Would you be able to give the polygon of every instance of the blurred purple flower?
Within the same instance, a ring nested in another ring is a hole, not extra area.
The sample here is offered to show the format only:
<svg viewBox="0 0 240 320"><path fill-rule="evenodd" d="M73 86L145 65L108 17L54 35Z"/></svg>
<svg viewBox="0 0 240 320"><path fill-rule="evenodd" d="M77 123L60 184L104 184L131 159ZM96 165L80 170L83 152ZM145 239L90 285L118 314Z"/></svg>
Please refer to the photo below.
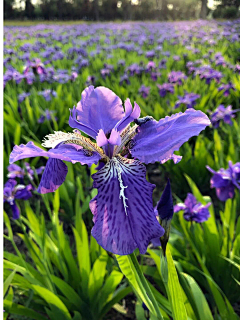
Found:
<svg viewBox="0 0 240 320"><path fill-rule="evenodd" d="M227 83L229 84L224 84L220 85L220 88L219 86L218 91L224 91L223 95L225 96L229 96L230 92L231 89L235 91L236 91L236 90L231 82Z"/></svg>
<svg viewBox="0 0 240 320"><path fill-rule="evenodd" d="M183 84L183 80L186 80L187 78L187 76L181 71L171 71L168 75L168 80L170 83L174 83L175 85L175 83L179 85L182 85Z"/></svg>
<svg viewBox="0 0 240 320"><path fill-rule="evenodd" d="M43 96L43 98L47 101L51 101L52 97L56 97L57 96L57 92L53 90L49 89L46 89L43 91L38 92L39 95Z"/></svg>
<svg viewBox="0 0 240 320"><path fill-rule="evenodd" d="M94 76L90 76L92 75L88 76L88 77L85 84L86 86L95 85L96 77Z"/></svg>
<svg viewBox="0 0 240 320"><path fill-rule="evenodd" d="M128 86L130 83L130 82L129 78L127 74L124 74L120 79L119 84L122 85L123 85L123 83L127 84Z"/></svg>
<svg viewBox="0 0 240 320"><path fill-rule="evenodd" d="M26 186L22 185L21 184L17 185L17 181L13 179L9 179L5 184L3 189L4 201L5 202L9 203L12 210L13 218L14 219L18 219L20 215L20 212L15 200L16 199L28 200L32 195L31 191L32 189L32 185L30 184Z"/></svg>
<svg viewBox="0 0 240 320"><path fill-rule="evenodd" d="M182 104L183 104L188 108L193 108L196 104L196 100L200 98L200 95L193 93L189 93L185 92L184 96L178 96L179 100L177 100L174 108L176 109L177 108Z"/></svg>
<svg viewBox="0 0 240 320"><path fill-rule="evenodd" d="M216 188L216 192L217 196L221 201L225 201L230 198L233 198L235 193L235 189L236 187L239 191L240 189L240 162L237 163L233 165L231 160L230 162L229 160L229 167L226 169L221 168L217 172L208 166L205 167L213 174L213 176L210 181L211 185L211 188Z"/></svg>
<svg viewBox="0 0 240 320"><path fill-rule="evenodd" d="M159 94L161 97L165 97L167 93L167 92L172 93L174 93L174 85L170 83L165 83L161 85L157 84L157 86L159 90Z"/></svg>
<svg viewBox="0 0 240 320"><path fill-rule="evenodd" d="M38 120L38 123L42 123L46 120L50 121L52 120L52 116L57 112L55 111L46 109L43 113ZM57 117L55 117L56 122L57 121Z"/></svg>
<svg viewBox="0 0 240 320"><path fill-rule="evenodd" d="M27 93L23 92L23 93L18 95L18 102L19 104L23 102L29 95L30 97L30 93Z"/></svg>
<svg viewBox="0 0 240 320"><path fill-rule="evenodd" d="M149 94L150 90L150 87L145 87L147 86L142 85L139 90L139 92L143 98L147 98Z"/></svg>
<svg viewBox="0 0 240 320"><path fill-rule="evenodd" d="M209 210L208 209L211 204L211 203L206 204L208 205L204 205L200 202L197 202L197 200L192 193L188 193L187 197L184 202L185 203L180 203L174 206L174 211L175 213L181 210L184 210L184 215L185 220L190 221L194 221L198 223L201 223L207 220L210 216Z"/></svg>
<svg viewBox="0 0 240 320"><path fill-rule="evenodd" d="M232 125L233 124L232 119L233 118L236 116L233 114L239 111L240 111L240 109L232 110L232 106L230 104L229 106L225 108L224 105L219 105L215 111L210 115L210 119L214 128L218 128L221 120L230 125Z"/></svg>
<svg viewBox="0 0 240 320"><path fill-rule="evenodd" d="M12 164L8 166L8 172L7 177L12 179L16 178L20 178L23 182L23 178L26 176L31 180L33 180L34 173L34 169L36 171L37 175L43 174L42 173L45 167L43 166L40 167L36 169L31 168L29 164L30 163L25 162L24 164L25 168L26 169L24 169L19 166L15 164Z"/></svg>

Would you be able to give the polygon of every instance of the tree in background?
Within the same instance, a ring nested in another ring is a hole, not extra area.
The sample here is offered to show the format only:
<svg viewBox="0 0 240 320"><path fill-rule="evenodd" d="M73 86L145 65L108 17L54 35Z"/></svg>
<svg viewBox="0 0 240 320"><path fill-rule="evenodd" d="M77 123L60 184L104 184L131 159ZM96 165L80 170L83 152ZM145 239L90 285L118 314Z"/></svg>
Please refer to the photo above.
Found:
<svg viewBox="0 0 240 320"><path fill-rule="evenodd" d="M68 20L76 20L100 21L120 19L127 20L158 20L162 21L171 20L184 20L201 18L205 20L210 10L208 7L208 0L120 0L39 0L33 4L31 0L4 0L4 19L24 18L33 19L35 18L47 20L53 19ZM219 3L217 10L214 10L213 17L232 18L236 17L239 11L240 4L240 0L214 0ZM22 8L16 8L16 2L22 4Z"/></svg>
<svg viewBox="0 0 240 320"><path fill-rule="evenodd" d="M10 19L14 17L14 11L13 7L14 3L14 0L4 0L4 19Z"/></svg>
<svg viewBox="0 0 240 320"><path fill-rule="evenodd" d="M201 0L201 5L200 18L202 19L206 19L208 10L207 4L208 2L208 0Z"/></svg>

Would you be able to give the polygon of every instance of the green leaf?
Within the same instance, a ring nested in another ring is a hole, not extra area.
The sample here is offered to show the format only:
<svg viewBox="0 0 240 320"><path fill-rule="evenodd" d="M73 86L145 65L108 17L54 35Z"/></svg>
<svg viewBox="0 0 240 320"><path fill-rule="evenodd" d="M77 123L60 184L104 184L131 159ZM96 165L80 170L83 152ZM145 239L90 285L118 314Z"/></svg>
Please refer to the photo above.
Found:
<svg viewBox="0 0 240 320"><path fill-rule="evenodd" d="M80 297L75 291L75 290L70 287L68 283L67 283L63 280L53 275L51 275L51 278L54 283L67 299L73 303L77 309L82 310L80 309L88 307L84 303Z"/></svg>
<svg viewBox="0 0 240 320"><path fill-rule="evenodd" d="M99 309L101 310L106 303L108 302L109 298L109 296L113 294L116 288L120 283L123 277L123 274L120 272L115 270L114 269L108 277L103 287L100 291L98 297L98 301Z"/></svg>
<svg viewBox="0 0 240 320"><path fill-rule="evenodd" d="M3 295L5 296L6 293L9 287L12 282L13 279L16 272L16 268L8 277L4 282L4 290Z"/></svg>
<svg viewBox="0 0 240 320"><path fill-rule="evenodd" d="M32 285L33 288L37 293L40 297L48 303L50 307L55 307L60 313L63 317L62 319L64 320L64 319L68 320L71 319L70 313L62 301L52 292L47 289L37 285Z"/></svg>
<svg viewBox="0 0 240 320"><path fill-rule="evenodd" d="M73 226L73 231L75 239L77 251L77 256L80 272L81 278L81 282L83 291L87 292L90 272L90 262L89 249L88 236L86 228L84 223L82 219L81 224L81 235Z"/></svg>
<svg viewBox="0 0 240 320"><path fill-rule="evenodd" d="M106 272L106 267L108 259L108 257L107 253L104 253L96 260L90 273L89 277L88 290L90 299L92 299L96 297L94 296L98 293L102 286L104 281L104 279Z"/></svg>
<svg viewBox="0 0 240 320"><path fill-rule="evenodd" d="M167 246L166 254L168 265L168 283L167 285L168 297L171 303L172 309L173 319L176 320L187 320L187 315L182 293L182 289L179 282L178 277L174 263L169 249Z"/></svg>
<svg viewBox="0 0 240 320"><path fill-rule="evenodd" d="M10 287L7 295L4 300L3 305L5 311L4 316L4 320L7 319L8 315L8 314L10 311L12 307L13 301L13 289L14 288Z"/></svg>
<svg viewBox="0 0 240 320"><path fill-rule="evenodd" d="M30 309L18 304L13 304L10 310L10 314L21 315L27 317L28 319L41 320L46 320L46 317L38 313L31 309Z"/></svg>
<svg viewBox="0 0 240 320"><path fill-rule="evenodd" d="M195 305L195 309L197 312L198 318L199 320L204 319L213 320L212 314L205 297L203 293L198 285L194 279L190 276L184 273L181 274L185 277L189 286L188 290L192 297L193 302ZM187 294L186 289L185 292Z"/></svg>

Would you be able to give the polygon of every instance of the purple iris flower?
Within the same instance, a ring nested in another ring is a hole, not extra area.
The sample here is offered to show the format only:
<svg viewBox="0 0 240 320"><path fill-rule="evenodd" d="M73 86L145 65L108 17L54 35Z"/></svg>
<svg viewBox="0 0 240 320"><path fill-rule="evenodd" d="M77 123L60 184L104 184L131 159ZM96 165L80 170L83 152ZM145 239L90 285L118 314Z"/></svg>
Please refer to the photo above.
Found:
<svg viewBox="0 0 240 320"><path fill-rule="evenodd" d="M185 92L185 95L181 97L182 96L178 96L179 100L177 101L176 102L174 109L175 107L175 109L179 107L182 104L186 105L187 108L193 108L196 104L196 100L200 98L200 95L193 93L189 93Z"/></svg>
<svg viewBox="0 0 240 320"><path fill-rule="evenodd" d="M88 76L88 77L85 84L87 85L85 86L95 85L96 79L96 77L94 76L90 76L92 75Z"/></svg>
<svg viewBox="0 0 240 320"><path fill-rule="evenodd" d="M152 194L155 186L146 181L146 168L142 163L153 163L157 161L163 163L171 159L176 163L182 160L180 156L174 155L174 151L179 149L181 145L191 137L198 134L210 124L208 117L200 111L190 109L183 113L179 113L156 121L151 117L139 118L141 110L135 102L133 108L129 98L125 102L125 110L119 97L107 88L90 86L83 91L81 101L70 110L69 125L76 130L69 133L59 131L49 135L45 139L43 146L51 149L47 151L35 146L33 142L29 142L25 145L15 146L10 156L10 164L18 160L31 157L45 156L49 158L38 189L41 194L55 191L65 180L67 173L67 167L63 160L74 163L79 162L88 166L99 163L97 172L92 177L94 181L93 187L98 189L98 194L90 202L90 208L93 214L94 226L92 230L92 235L103 248L116 254L124 255L132 253L138 247L140 252L144 254L151 239L159 238L164 234L164 230L157 221L152 202ZM81 136L81 130L90 137Z"/></svg>
<svg viewBox="0 0 240 320"><path fill-rule="evenodd" d="M43 64L40 59L36 59L33 61L29 61L24 70L23 74L26 75L31 71L29 70L32 70L34 74L39 74L37 75L44 74L46 73L45 68Z"/></svg>
<svg viewBox="0 0 240 320"><path fill-rule="evenodd" d="M142 85L139 90L139 92L143 98L147 98L149 94L150 90L150 87L145 87L147 86Z"/></svg>
<svg viewBox="0 0 240 320"><path fill-rule="evenodd" d="M32 195L31 191L32 189L32 185L30 184L26 186L22 185L17 185L17 181L13 179L9 179L4 186L3 192L4 194L4 202L8 202L9 203L12 210L13 218L14 219L18 219L20 215L20 212L18 207L16 204L15 199L17 199L28 200Z"/></svg>
<svg viewBox="0 0 240 320"><path fill-rule="evenodd" d="M208 166L205 167L212 173L213 173L213 176L210 181L211 185L211 188L216 188L216 192L217 196L221 201L225 201L230 198L233 198L235 193L235 189L236 187L239 191L240 189L240 162L237 163L233 165L231 160L230 162L229 160L229 166L226 170L222 168L217 172Z"/></svg>
<svg viewBox="0 0 240 320"><path fill-rule="evenodd" d="M53 115L57 112L55 111L54 111L46 109L43 113L38 120L38 123L42 123L46 120L50 121L51 119L52 121L52 115ZM57 117L55 117L56 122L57 121Z"/></svg>
<svg viewBox="0 0 240 320"><path fill-rule="evenodd" d="M146 71L148 72L152 71L156 69L156 65L154 61L149 61L146 67Z"/></svg>
<svg viewBox="0 0 240 320"><path fill-rule="evenodd" d="M171 83L182 85L183 84L183 80L187 79L187 76L181 71L171 71L168 75L168 81Z"/></svg>
<svg viewBox="0 0 240 320"><path fill-rule="evenodd" d="M232 110L232 106L230 104L229 106L225 108L224 105L219 105L217 108L210 116L211 121L214 128L218 128L221 120L230 125L234 124L233 123L231 119L235 117L234 113L238 112L240 109Z"/></svg>
<svg viewBox="0 0 240 320"><path fill-rule="evenodd" d="M240 64L236 64L235 68L235 72L240 74Z"/></svg>
<svg viewBox="0 0 240 320"><path fill-rule="evenodd" d="M172 93L174 93L174 85L170 83L165 83L161 85L157 84L157 86L159 90L159 94L161 97L165 97L167 93L167 92Z"/></svg>
<svg viewBox="0 0 240 320"><path fill-rule="evenodd" d="M110 75L111 71L110 69L104 68L100 70L101 75L103 78L104 79L108 76Z"/></svg>
<svg viewBox="0 0 240 320"><path fill-rule="evenodd" d="M75 71L74 70L71 74L70 79L71 82L74 82L78 76L78 73Z"/></svg>
<svg viewBox="0 0 240 320"><path fill-rule="evenodd" d="M29 95L30 97L30 93L27 93L23 92L23 93L18 95L18 103L22 103Z"/></svg>
<svg viewBox="0 0 240 320"><path fill-rule="evenodd" d="M125 62L126 63L124 59L122 59L118 60L118 64L117 62L118 66L125 66Z"/></svg>
<svg viewBox="0 0 240 320"><path fill-rule="evenodd" d="M157 66L161 69L165 69L166 67L167 60L166 59L163 59L159 62L159 66Z"/></svg>
<svg viewBox="0 0 240 320"><path fill-rule="evenodd" d="M49 89L46 89L43 91L38 92L39 95L43 96L46 101L51 101L52 97L56 97L57 96L57 92L53 90Z"/></svg>
<svg viewBox="0 0 240 320"><path fill-rule="evenodd" d="M157 81L158 78L161 77L161 73L159 72L151 72L150 77L151 75L151 79L154 81Z"/></svg>
<svg viewBox="0 0 240 320"><path fill-rule="evenodd" d="M231 89L235 91L236 90L231 82L227 84L222 84L218 89L218 91L224 91L223 95L225 96L229 96L230 92Z"/></svg>
<svg viewBox="0 0 240 320"><path fill-rule="evenodd" d="M184 202L185 203L180 203L174 206L174 212L177 212L181 210L184 210L184 215L185 220L190 221L194 221L198 223L201 223L207 220L210 216L209 210L208 209L211 204L211 203L206 204L208 205L204 205L200 202L197 202L197 200L192 193L188 193L187 197Z"/></svg>
<svg viewBox="0 0 240 320"><path fill-rule="evenodd" d="M15 164L12 164L8 166L8 172L9 172L7 176L7 177L12 179L17 178L24 178L25 173L24 169L23 169L19 166Z"/></svg>
<svg viewBox="0 0 240 320"><path fill-rule="evenodd" d="M154 58L155 54L155 51L153 50L149 51L147 51L145 55L146 55L146 58L150 59Z"/></svg>
<svg viewBox="0 0 240 320"><path fill-rule="evenodd" d="M127 74L124 74L120 79L119 84L122 85L123 85L123 83L127 84L128 86L130 83L130 82L129 78Z"/></svg>
<svg viewBox="0 0 240 320"><path fill-rule="evenodd" d="M26 171L22 168L19 166L15 164L10 164L8 167L8 173L7 177L12 179L17 178L23 179L26 174L30 180L33 180L34 173L34 169L31 168L29 164L30 163L25 162L24 164ZM44 166L40 166L42 167L35 169L37 175L43 174L42 173L45 167Z"/></svg>

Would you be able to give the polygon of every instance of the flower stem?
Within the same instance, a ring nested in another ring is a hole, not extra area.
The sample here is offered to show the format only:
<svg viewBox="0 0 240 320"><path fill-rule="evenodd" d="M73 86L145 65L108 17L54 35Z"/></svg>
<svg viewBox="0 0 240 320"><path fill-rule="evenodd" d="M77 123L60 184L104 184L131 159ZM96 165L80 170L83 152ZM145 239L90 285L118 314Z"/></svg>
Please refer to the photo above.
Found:
<svg viewBox="0 0 240 320"><path fill-rule="evenodd" d="M152 304L155 316L157 316L157 318L163 320L159 307L154 295L151 290L145 277L143 274L136 257L135 253L131 253L133 254L128 255L129 260L131 261L134 273L138 275L140 281L143 288L144 291L145 289L144 295L145 295L147 300L150 300L151 304Z"/></svg>

